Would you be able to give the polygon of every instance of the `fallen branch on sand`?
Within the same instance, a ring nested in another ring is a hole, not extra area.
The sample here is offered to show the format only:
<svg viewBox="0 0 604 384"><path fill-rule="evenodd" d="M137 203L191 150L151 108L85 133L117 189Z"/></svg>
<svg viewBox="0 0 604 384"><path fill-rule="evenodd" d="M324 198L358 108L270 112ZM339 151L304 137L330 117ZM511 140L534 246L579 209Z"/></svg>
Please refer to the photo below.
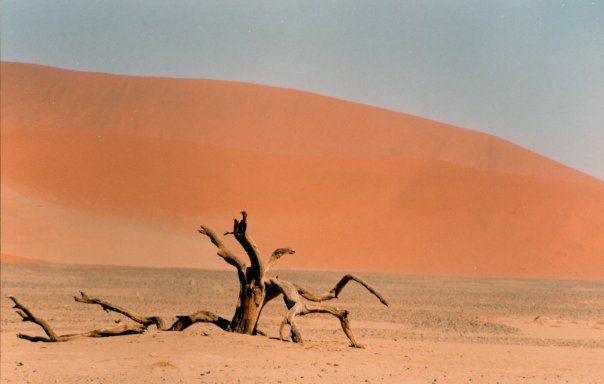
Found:
<svg viewBox="0 0 604 384"><path fill-rule="evenodd" d="M14 297L10 296L9 298L14 302L14 306L13 306L24 322L31 322L37 324L43 329L47 336L48 337L38 336L31 336L23 334L16 335L20 338L34 342L63 342L82 337L106 337L144 333L147 327L141 324L129 325L122 325L111 328L90 331L77 334L58 335L46 321L36 316L27 308L23 305Z"/></svg>

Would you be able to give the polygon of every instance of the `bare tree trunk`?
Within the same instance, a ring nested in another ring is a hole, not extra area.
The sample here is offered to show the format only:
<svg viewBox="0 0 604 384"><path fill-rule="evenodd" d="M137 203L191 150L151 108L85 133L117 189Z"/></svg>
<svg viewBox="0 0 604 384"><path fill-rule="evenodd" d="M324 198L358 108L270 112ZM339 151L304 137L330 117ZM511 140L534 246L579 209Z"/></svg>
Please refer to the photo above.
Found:
<svg viewBox="0 0 604 384"><path fill-rule="evenodd" d="M267 265L265 266L257 246L247 231L247 213L243 210L241 220L234 219L233 231L225 233L225 235L233 235L245 251L250 261L249 267L238 259L216 236L214 232L202 226L199 232L209 237L212 242L218 249L217 253L229 263L237 268L240 282L240 291L235 312L230 324L230 330L235 333L252 334L256 333L258 320L264 304L266 295L265 278L266 271L283 255L296 253L292 248L278 248L271 256Z"/></svg>
<svg viewBox="0 0 604 384"><path fill-rule="evenodd" d="M245 285L241 287L237 306L232 320L230 326L231 331L236 333L251 334L255 333L256 328L266 293L266 289L262 280L249 275L254 272L249 267L247 271L249 277Z"/></svg>

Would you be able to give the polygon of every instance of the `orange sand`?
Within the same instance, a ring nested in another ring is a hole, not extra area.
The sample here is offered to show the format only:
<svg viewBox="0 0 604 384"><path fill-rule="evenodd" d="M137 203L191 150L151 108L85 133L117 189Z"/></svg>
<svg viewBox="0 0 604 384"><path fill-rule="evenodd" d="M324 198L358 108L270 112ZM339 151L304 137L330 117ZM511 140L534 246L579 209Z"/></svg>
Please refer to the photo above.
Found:
<svg viewBox="0 0 604 384"><path fill-rule="evenodd" d="M241 209L249 210L252 234L263 251L290 245L299 252L280 265L295 268L361 270L446 275L604 279L604 183L505 141L486 135L406 115L295 91L229 82L133 77L74 72L24 64L2 63L2 249L10 254L70 263L104 263L167 266L222 267L209 244L194 231L200 223L224 232Z"/></svg>
<svg viewBox="0 0 604 384"><path fill-rule="evenodd" d="M0 263L13 264L44 264L47 262L43 260L27 258L3 254L4 253L0 254Z"/></svg>

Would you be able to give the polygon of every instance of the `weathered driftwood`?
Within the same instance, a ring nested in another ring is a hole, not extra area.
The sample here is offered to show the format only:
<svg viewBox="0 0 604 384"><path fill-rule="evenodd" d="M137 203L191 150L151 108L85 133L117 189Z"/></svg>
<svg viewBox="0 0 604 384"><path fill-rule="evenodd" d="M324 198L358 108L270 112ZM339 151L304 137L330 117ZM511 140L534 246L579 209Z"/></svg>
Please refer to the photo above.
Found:
<svg viewBox="0 0 604 384"><path fill-rule="evenodd" d="M360 284L379 299L381 303L387 306L389 305L385 298L374 288L370 285L361 279L353 275L348 274L341 278L341 280L329 291L325 293L321 294L315 294L300 286L296 284L293 284L301 296L308 300L316 302L320 302L329 300L337 298L342 290L349 281L354 281Z"/></svg>
<svg viewBox="0 0 604 384"><path fill-rule="evenodd" d="M106 311L112 311L123 315L129 318L138 323L146 328L154 324L158 329L164 329L164 322L159 316L144 317L110 303L104 300L96 298L91 298L84 292L80 290L80 296L74 296L74 300L77 302L89 304L95 304L99 305Z"/></svg>
<svg viewBox="0 0 604 384"><path fill-rule="evenodd" d="M343 330L346 335L351 342L351 346L358 348L364 348L361 344L357 342L352 332L348 318L348 311L329 306L309 304L302 302L298 290L294 284L280 279L278 277L270 278L269 284L283 294L285 304L289 310L283 320L279 331L281 340L286 340L284 332L286 325L289 325L291 330L291 338L293 342L302 343L302 338L301 333L295 321L295 316L303 316L312 313L325 313L333 315L339 319Z"/></svg>
<svg viewBox="0 0 604 384"><path fill-rule="evenodd" d="M23 322L31 322L40 326L48 337L38 336L32 336L21 334L16 335L20 338L34 342L62 342L83 337L105 337L138 334L143 333L147 327L142 324L121 325L110 328L96 330L75 334L58 335L47 322L33 314L28 308L23 305L13 296L8 297L13 301L15 310L21 317Z"/></svg>
<svg viewBox="0 0 604 384"><path fill-rule="evenodd" d="M78 302L90 304L99 304L104 310L119 313L142 325L146 330L149 326L154 325L161 331L182 331L194 324L202 322L213 323L224 330L228 329L229 321L208 311L198 311L188 315L178 315L176 321L168 328L164 327L165 322L160 316L153 316L145 317L98 298L90 298L85 292L80 292L80 296L75 296L74 300Z"/></svg>
<svg viewBox="0 0 604 384"><path fill-rule="evenodd" d="M118 313L133 320L136 324L129 324L121 325L105 329L101 329L75 334L58 335L46 321L36 316L13 296L8 297L13 301L15 310L21 317L23 321L35 323L43 329L48 337L18 334L18 337L24 339L35 342L61 342L83 337L105 337L144 333L151 325L155 325L159 331L182 331L194 324L200 322L213 323L224 330L228 330L230 322L227 320L208 311L198 311L189 315L181 315L177 316L177 320L168 328L163 328L164 321L158 316L145 317L101 299L89 297L85 292L80 292L80 296L75 296L74 301L82 303L99 305L106 311L110 311Z"/></svg>
<svg viewBox="0 0 604 384"><path fill-rule="evenodd" d="M45 321L35 316L15 298L11 297L15 304L14 308L24 321L32 322L40 326L48 337L17 335L21 338L33 341L56 342L69 340L79 337L103 337L142 333L154 324L160 331L182 331L199 322L211 323L226 331L247 334L265 334L257 329L259 319L265 304L282 294L288 311L282 323L279 331L281 339L285 340L285 326L290 325L291 341L301 343L303 339L300 331L295 321L295 317L315 313L326 313L338 318L345 334L353 347L363 347L353 336L348 317L349 312L335 307L302 302L302 298L314 302L321 302L337 298L342 290L350 280L360 284L387 306L387 302L377 290L361 279L352 275L345 275L330 291L320 294L314 293L303 287L276 277L267 277L267 273L283 255L296 253L292 248L279 248L274 251L265 263L255 243L247 231L247 213L243 211L241 220L234 219L233 230L223 235L233 235L244 250L249 260L249 266L233 253L211 229L201 226L198 232L208 237L217 249L217 255L236 268L240 285L238 300L233 317L229 320L210 312L201 310L188 315L179 315L174 323L169 328L164 326L165 322L158 316L145 317L98 298L92 298L83 292L73 298L79 303L100 305L104 310L115 312L127 317L137 323L70 335L57 335Z"/></svg>
<svg viewBox="0 0 604 384"><path fill-rule="evenodd" d="M181 315L177 316L177 319L167 331L182 331L186 329L193 324L202 322L207 323L211 323L226 331L229 330L230 322L226 319L208 311L201 310L189 315Z"/></svg>

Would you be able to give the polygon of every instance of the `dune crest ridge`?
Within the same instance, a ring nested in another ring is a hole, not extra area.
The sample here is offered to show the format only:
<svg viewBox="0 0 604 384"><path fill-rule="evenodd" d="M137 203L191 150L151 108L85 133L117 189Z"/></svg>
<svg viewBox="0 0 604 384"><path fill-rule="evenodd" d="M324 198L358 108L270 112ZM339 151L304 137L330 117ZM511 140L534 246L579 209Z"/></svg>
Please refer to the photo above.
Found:
<svg viewBox="0 0 604 384"><path fill-rule="evenodd" d="M133 77L70 71L27 64L2 62L2 231L3 253L69 263L114 264L161 266L220 267L211 247L194 231L200 223L224 231L242 208L250 212L251 232L264 253L283 246L293 246L298 252L282 264L292 268L356 270L442 275L604 279L604 182L495 137L399 113L297 91L248 84L205 80Z"/></svg>

